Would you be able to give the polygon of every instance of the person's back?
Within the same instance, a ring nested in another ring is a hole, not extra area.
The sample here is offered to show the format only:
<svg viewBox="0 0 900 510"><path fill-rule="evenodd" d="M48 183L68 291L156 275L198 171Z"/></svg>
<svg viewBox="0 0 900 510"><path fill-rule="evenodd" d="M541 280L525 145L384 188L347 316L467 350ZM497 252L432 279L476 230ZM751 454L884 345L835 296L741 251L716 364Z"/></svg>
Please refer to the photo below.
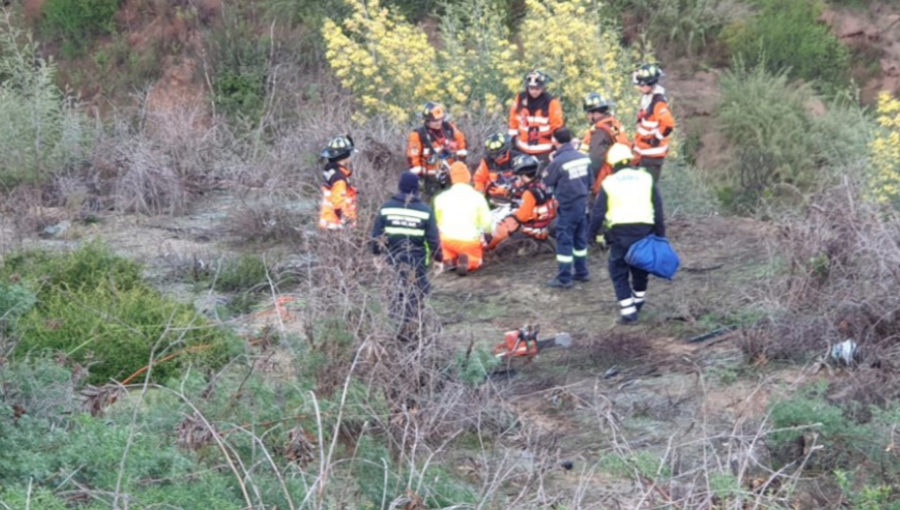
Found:
<svg viewBox="0 0 900 510"><path fill-rule="evenodd" d="M435 211L438 227L442 238L462 240L477 240L490 226L490 212L484 196L468 184L455 184L449 189L439 194L435 200Z"/></svg>
<svg viewBox="0 0 900 510"><path fill-rule="evenodd" d="M451 167L450 174L452 187L438 195L435 200L435 213L444 251L444 258L447 263L452 265L456 262L467 267L464 273L481 266L483 257L482 235L491 231L491 214L485 197L469 184L471 177L464 163L454 163Z"/></svg>
<svg viewBox="0 0 900 510"><path fill-rule="evenodd" d="M396 194L386 201L380 209L372 231L372 249L375 254L381 253L381 241L385 243L392 262L400 261L417 263L421 261L424 265L427 253L437 251L440 245L438 232L432 210L417 195L418 177L407 171L401 178L400 193Z"/></svg>
<svg viewBox="0 0 900 510"><path fill-rule="evenodd" d="M571 143L571 134L565 127L554 133L553 141L557 144L558 148L552 161L545 171L545 175L542 180L544 184L551 188L561 208L565 208L569 206L584 208L592 182L590 172L590 158L575 148Z"/></svg>

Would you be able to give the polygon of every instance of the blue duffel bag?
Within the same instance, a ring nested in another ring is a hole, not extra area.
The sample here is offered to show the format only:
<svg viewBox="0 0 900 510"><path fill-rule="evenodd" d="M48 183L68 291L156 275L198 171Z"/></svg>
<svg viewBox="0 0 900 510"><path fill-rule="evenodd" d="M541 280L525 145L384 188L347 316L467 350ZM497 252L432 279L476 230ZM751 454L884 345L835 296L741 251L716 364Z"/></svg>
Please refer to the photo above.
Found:
<svg viewBox="0 0 900 510"><path fill-rule="evenodd" d="M671 246L667 238L654 235L650 235L631 245L625 257L625 261L628 265L642 269L658 277L671 280L677 271L680 265L679 257Z"/></svg>

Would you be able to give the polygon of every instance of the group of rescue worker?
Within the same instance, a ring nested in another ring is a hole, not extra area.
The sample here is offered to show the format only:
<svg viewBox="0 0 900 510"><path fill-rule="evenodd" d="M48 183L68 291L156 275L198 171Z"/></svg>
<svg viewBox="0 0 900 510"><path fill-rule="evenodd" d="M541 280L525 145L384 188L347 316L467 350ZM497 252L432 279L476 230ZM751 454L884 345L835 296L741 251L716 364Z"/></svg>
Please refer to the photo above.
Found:
<svg viewBox="0 0 900 510"><path fill-rule="evenodd" d="M612 102L596 91L584 97L583 108L590 126L582 139L575 139L565 125L561 101L546 91L550 77L538 69L526 74L524 91L517 93L509 113L508 131L491 134L484 142L485 153L472 174L466 163L468 153L466 136L448 117L440 102L427 102L422 111L423 125L409 133L407 144L408 170L401 174L397 193L380 208L371 236L371 247L374 254L387 254L402 283L391 312L405 323L414 317L423 297L430 291L427 268L431 259L462 277L483 266L485 250L494 250L510 237L528 236L541 242L555 237L558 274L546 284L553 288L569 289L575 281L590 282L587 258L589 242L609 250L608 269L620 307L619 323L635 323L646 298L648 273L625 263L625 254L633 243L651 234L665 237L662 201L656 188L675 123L660 82L663 72L657 64L643 64L632 74L633 82L642 94L632 142L613 110ZM337 230L355 224L357 190L349 183L352 175L349 162L355 146L349 134L334 137L320 155L325 159L319 227Z"/></svg>

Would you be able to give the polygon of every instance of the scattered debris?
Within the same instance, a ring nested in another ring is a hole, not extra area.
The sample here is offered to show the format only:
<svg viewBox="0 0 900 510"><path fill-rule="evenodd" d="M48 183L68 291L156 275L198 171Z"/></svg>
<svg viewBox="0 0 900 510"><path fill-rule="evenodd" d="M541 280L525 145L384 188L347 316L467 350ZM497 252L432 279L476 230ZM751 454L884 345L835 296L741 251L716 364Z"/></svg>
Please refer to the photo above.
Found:
<svg viewBox="0 0 900 510"><path fill-rule="evenodd" d="M688 343L697 343L705 341L725 334L734 331L738 329L738 326L728 326L719 328L707 333L696 336L688 339Z"/></svg>
<svg viewBox="0 0 900 510"><path fill-rule="evenodd" d="M82 403L82 408L90 413L93 417L102 416L106 408L115 403L121 395L125 393L123 386L116 384L106 384L102 386L87 385L80 393L78 398Z"/></svg>
<svg viewBox="0 0 900 510"><path fill-rule="evenodd" d="M213 440L213 432L199 416L186 416L185 419L176 426L177 443L181 447L188 450L199 450Z"/></svg>
<svg viewBox="0 0 900 510"><path fill-rule="evenodd" d="M47 238L57 237L61 235L68 230L71 226L71 221L65 220L61 222L47 227L42 230L41 235L43 237L49 237Z"/></svg>
<svg viewBox="0 0 900 510"><path fill-rule="evenodd" d="M831 347L830 354L831 359L836 362L848 366L852 365L859 361L860 353L857 344L852 339L848 339L840 343L836 344Z"/></svg>
<svg viewBox="0 0 900 510"><path fill-rule="evenodd" d="M314 460L314 456L316 439L313 435L305 431L302 426L298 425L289 431L288 436L288 440L285 450L285 457L302 468Z"/></svg>

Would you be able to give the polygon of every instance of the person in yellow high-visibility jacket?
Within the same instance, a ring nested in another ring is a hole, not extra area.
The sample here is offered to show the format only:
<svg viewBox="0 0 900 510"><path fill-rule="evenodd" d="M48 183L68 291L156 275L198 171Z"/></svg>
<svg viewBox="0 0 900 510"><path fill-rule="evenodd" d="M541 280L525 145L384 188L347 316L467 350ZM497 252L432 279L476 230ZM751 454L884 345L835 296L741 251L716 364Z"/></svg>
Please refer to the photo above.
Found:
<svg viewBox="0 0 900 510"><path fill-rule="evenodd" d="M463 276L483 265L484 238L492 229L491 213L485 197L471 186L471 174L464 163L456 162L451 165L450 171L451 187L434 198L435 214L440 235L444 264L455 269L458 275Z"/></svg>

